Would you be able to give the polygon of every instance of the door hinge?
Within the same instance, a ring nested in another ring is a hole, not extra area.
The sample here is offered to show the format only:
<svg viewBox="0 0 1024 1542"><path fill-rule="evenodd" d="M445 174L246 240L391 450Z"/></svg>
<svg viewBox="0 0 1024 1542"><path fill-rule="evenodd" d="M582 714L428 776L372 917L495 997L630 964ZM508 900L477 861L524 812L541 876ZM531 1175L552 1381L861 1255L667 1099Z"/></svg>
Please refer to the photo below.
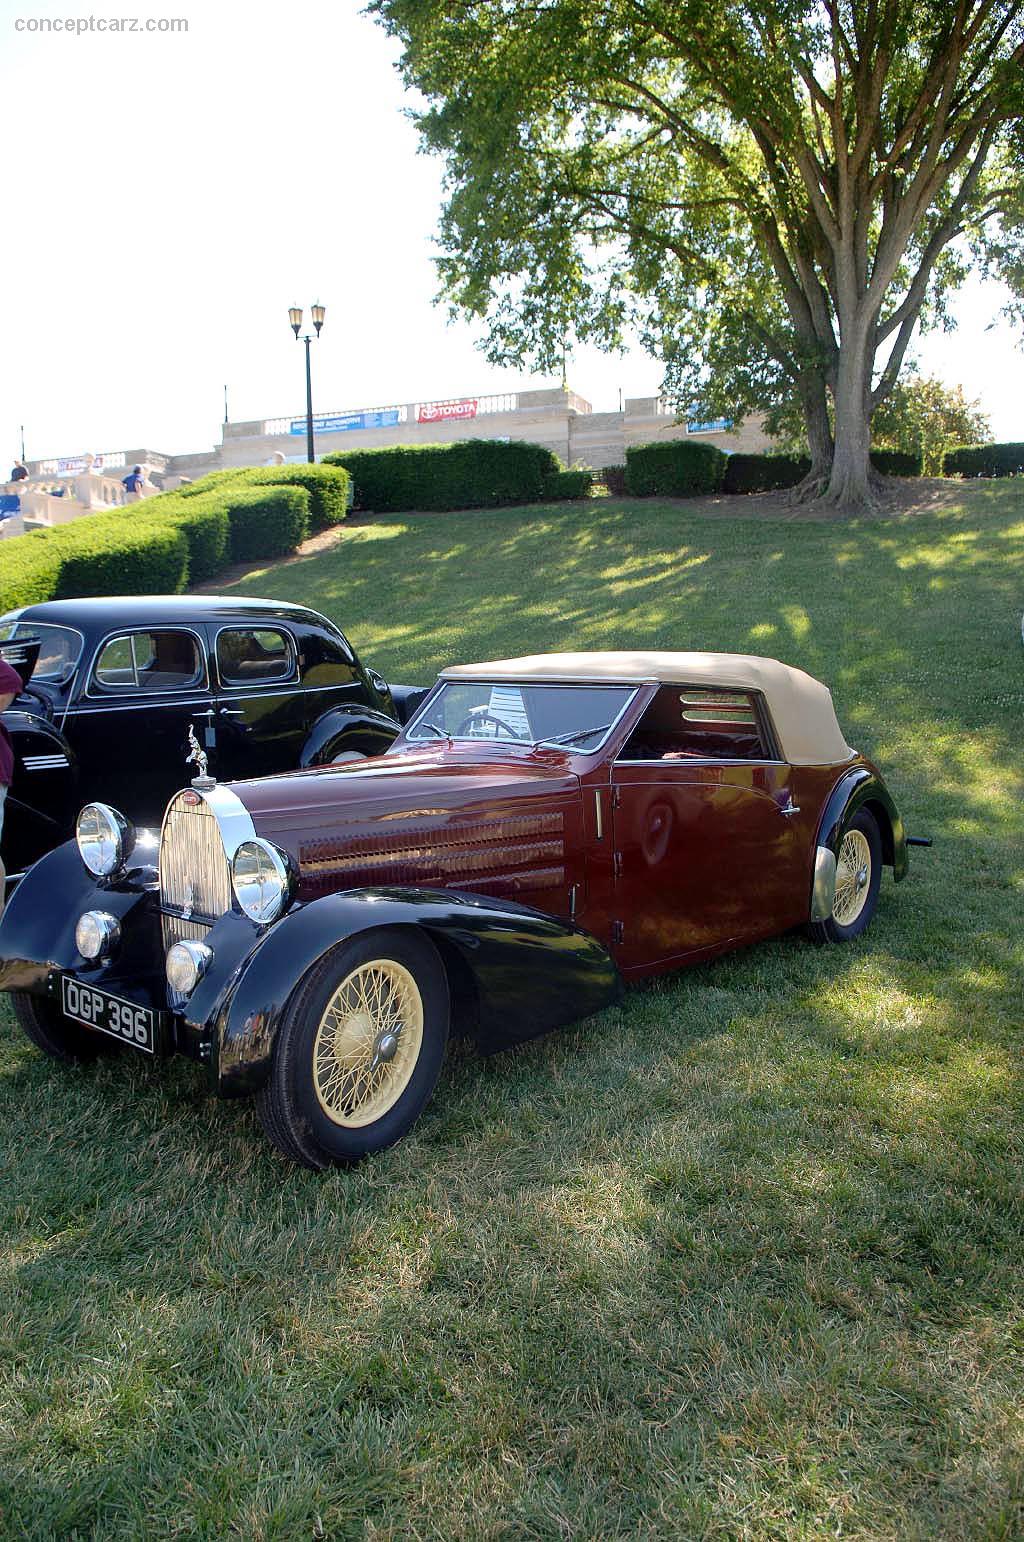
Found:
<svg viewBox="0 0 1024 1542"><path fill-rule="evenodd" d="M569 894L569 913L570 919L575 919L577 908L578 885L574 884L570 887Z"/></svg>
<svg viewBox="0 0 1024 1542"><path fill-rule="evenodd" d="M619 807L621 802L621 789L618 785L612 787L612 796L611 798L613 810Z"/></svg>
<svg viewBox="0 0 1024 1542"><path fill-rule="evenodd" d="M620 920L612 921L611 928L611 940L613 944L621 944L624 940L624 923Z"/></svg>
<svg viewBox="0 0 1024 1542"><path fill-rule="evenodd" d="M620 851L615 851L613 855L613 875L615 879L619 879L622 875L622 855Z"/></svg>

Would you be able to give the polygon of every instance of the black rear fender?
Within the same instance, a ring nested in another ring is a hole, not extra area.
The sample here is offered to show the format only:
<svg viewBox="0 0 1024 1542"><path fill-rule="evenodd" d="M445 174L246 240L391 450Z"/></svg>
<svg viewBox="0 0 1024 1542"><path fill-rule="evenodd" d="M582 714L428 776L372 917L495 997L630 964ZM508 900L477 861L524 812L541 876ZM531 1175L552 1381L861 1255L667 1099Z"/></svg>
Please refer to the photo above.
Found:
<svg viewBox="0 0 1024 1542"><path fill-rule="evenodd" d="M422 687L399 685L392 685L390 689L397 716L401 724L406 724L420 704L425 698L431 687Z"/></svg>
<svg viewBox="0 0 1024 1542"><path fill-rule="evenodd" d="M816 846L825 846L837 854L840 836L843 828L857 811L865 807L875 816L881 836L884 863L892 867L895 881L903 880L908 870L906 839L902 819L891 796L880 775L874 768L861 765L843 775L830 794L819 824Z"/></svg>
<svg viewBox="0 0 1024 1542"><path fill-rule="evenodd" d="M314 723L303 747L299 763L302 768L329 764L341 755L374 756L384 754L400 731L398 722L384 713L361 706L332 708Z"/></svg>
<svg viewBox="0 0 1024 1542"><path fill-rule="evenodd" d="M503 1048L595 1012L618 998L621 980L609 956L593 937L559 920L517 904L446 890L363 889L327 896L291 913L269 930L244 966L218 1017L214 1068L219 1094L229 1096L253 1092L269 1074L275 1037L287 1002L302 978L336 943L377 929L410 928L431 940L444 964L456 1017L485 1052Z"/></svg>

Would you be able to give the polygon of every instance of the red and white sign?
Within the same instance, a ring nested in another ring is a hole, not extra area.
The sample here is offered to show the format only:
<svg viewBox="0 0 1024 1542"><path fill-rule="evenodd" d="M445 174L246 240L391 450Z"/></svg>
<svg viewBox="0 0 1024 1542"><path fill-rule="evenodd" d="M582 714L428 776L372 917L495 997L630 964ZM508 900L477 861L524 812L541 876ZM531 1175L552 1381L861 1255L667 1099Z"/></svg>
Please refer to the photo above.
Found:
<svg viewBox="0 0 1024 1542"><path fill-rule="evenodd" d="M475 418L478 408L478 399L465 399L457 401L449 401L418 404L417 421L421 423L432 423L450 420L463 420Z"/></svg>

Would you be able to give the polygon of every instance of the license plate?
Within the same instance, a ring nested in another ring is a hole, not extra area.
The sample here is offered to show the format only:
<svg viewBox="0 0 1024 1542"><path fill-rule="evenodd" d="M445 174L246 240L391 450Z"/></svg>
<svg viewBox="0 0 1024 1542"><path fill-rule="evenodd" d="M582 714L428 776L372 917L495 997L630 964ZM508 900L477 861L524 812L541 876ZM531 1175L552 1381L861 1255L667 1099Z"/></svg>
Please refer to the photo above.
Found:
<svg viewBox="0 0 1024 1542"><path fill-rule="evenodd" d="M68 976L61 976L62 1008L66 1016L150 1054L156 1054L157 1013L153 1010L125 1000Z"/></svg>

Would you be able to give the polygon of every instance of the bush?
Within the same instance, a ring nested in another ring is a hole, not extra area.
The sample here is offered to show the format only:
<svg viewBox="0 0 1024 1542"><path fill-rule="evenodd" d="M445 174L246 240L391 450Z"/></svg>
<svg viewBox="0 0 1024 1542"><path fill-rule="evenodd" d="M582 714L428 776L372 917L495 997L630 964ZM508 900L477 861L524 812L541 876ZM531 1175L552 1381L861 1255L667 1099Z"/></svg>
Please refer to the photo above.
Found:
<svg viewBox="0 0 1024 1542"><path fill-rule="evenodd" d="M188 542L183 532L173 524L144 519L129 520L121 512L91 515L47 533L59 550L60 569L52 597L58 599L109 594L163 594L181 592L188 576Z"/></svg>
<svg viewBox="0 0 1024 1542"><path fill-rule="evenodd" d="M341 523L345 518L351 503L351 480L348 472L341 466L298 464L273 467L243 467L214 472L176 491L187 499L217 491L226 497L229 488L273 485L298 486L309 492L309 533L315 534Z"/></svg>
<svg viewBox="0 0 1024 1542"><path fill-rule="evenodd" d="M922 454L886 449L872 449L870 453L871 464L880 474L898 477L919 477L922 473Z"/></svg>
<svg viewBox="0 0 1024 1542"><path fill-rule="evenodd" d="M304 487L269 486L265 488L232 488L226 493L227 511L230 523L230 556L232 563L285 555L293 551L307 536L309 529L309 494Z"/></svg>
<svg viewBox="0 0 1024 1542"><path fill-rule="evenodd" d="M943 474L947 476L961 476L967 478L989 478L1013 476L1024 474L1024 442L1006 442L959 448L946 453L943 462Z"/></svg>
<svg viewBox="0 0 1024 1542"><path fill-rule="evenodd" d="M0 573L0 614L21 606L38 603L53 597L60 569L59 554L50 537L50 532L38 531L5 539L0 544L2 555L2 569Z"/></svg>
<svg viewBox="0 0 1024 1542"><path fill-rule="evenodd" d="M464 509L541 501L545 494L545 479L560 470L557 458L550 450L532 444L479 439L444 445L396 446L378 450L339 451L325 457L325 464L343 467L354 477L356 508L381 512Z"/></svg>
<svg viewBox="0 0 1024 1542"><path fill-rule="evenodd" d="M594 480L593 473L585 468L554 471L545 478L544 487L544 499L564 501L585 499L590 496Z"/></svg>
<svg viewBox="0 0 1024 1542"><path fill-rule="evenodd" d="M697 496L720 491L728 458L720 449L707 443L682 439L626 447L626 480L628 491L635 496Z"/></svg>
<svg viewBox="0 0 1024 1542"><path fill-rule="evenodd" d="M177 501L173 492L160 499L160 508L149 508L146 512L180 529L188 544L188 581L194 585L214 577L227 563L230 538L230 523L229 510L218 497L209 496Z"/></svg>
<svg viewBox="0 0 1024 1542"><path fill-rule="evenodd" d="M729 456L723 478L723 492L735 494L747 494L789 488L798 484L810 470L810 461L807 457L784 454L758 454L736 453Z"/></svg>

